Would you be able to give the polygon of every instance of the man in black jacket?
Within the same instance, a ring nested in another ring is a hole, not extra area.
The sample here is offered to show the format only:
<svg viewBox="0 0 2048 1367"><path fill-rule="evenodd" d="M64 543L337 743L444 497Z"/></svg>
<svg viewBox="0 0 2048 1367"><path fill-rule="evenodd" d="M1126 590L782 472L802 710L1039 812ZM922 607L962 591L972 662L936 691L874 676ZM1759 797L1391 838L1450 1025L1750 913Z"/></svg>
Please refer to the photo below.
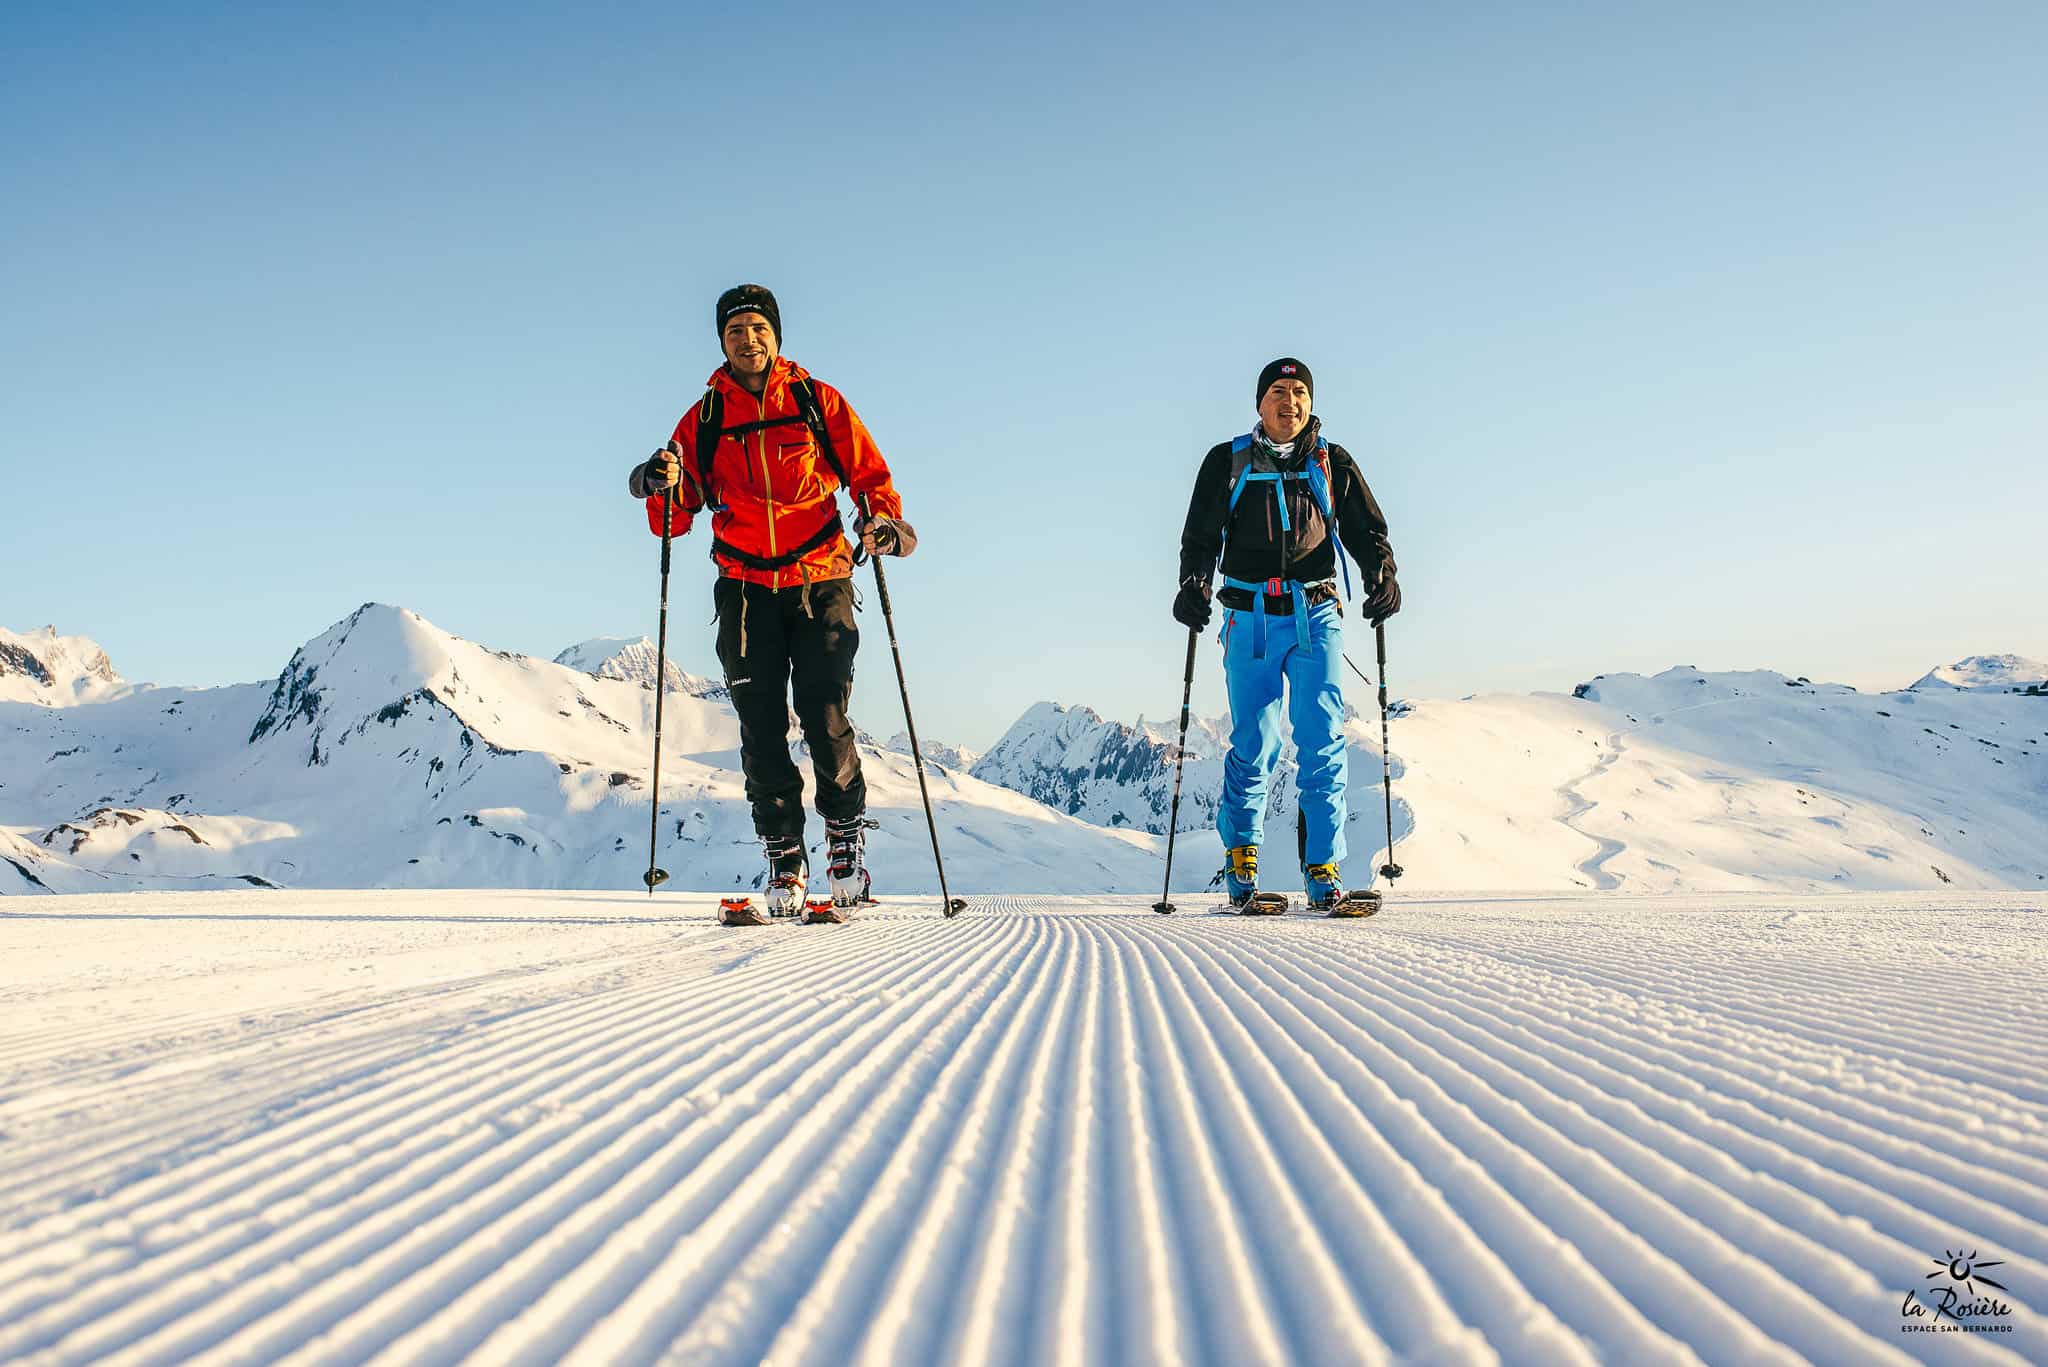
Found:
<svg viewBox="0 0 2048 1367"><path fill-rule="evenodd" d="M1260 421L1251 433L1210 449L1198 475L1183 533L1175 618L1193 631L1206 628L1211 616L1211 578L1221 560L1224 656L1233 728L1216 824L1228 855L1226 885L1233 905L1248 907L1257 888L1257 861L1272 766L1280 747L1279 711L1284 690L1299 756L1297 790L1305 824L1304 879L1311 909L1328 910L1343 894L1340 865L1345 855L1346 763L1343 733L1341 600L1337 586L1341 549L1348 549L1362 573L1361 613L1376 626L1399 610L1400 594L1384 516L1351 455L1323 439L1313 408L1313 375L1299 360L1284 357L1264 367L1254 392Z"/></svg>

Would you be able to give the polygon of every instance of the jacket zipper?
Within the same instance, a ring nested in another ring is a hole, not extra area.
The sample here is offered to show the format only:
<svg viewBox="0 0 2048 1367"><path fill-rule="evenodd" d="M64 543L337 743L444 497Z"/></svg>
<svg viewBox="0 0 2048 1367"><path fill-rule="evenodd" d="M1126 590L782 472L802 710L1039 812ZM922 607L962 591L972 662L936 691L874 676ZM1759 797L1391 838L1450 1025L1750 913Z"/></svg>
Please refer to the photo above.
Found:
<svg viewBox="0 0 2048 1367"><path fill-rule="evenodd" d="M766 511L769 554L772 559L778 554L772 484L772 480L765 454L766 427L757 429L757 455L761 471ZM757 397L758 418L765 423L766 419L766 396L768 383L764 382L763 390ZM780 571L772 571L772 587L779 588ZM773 373L771 364L769 378L771 382Z"/></svg>

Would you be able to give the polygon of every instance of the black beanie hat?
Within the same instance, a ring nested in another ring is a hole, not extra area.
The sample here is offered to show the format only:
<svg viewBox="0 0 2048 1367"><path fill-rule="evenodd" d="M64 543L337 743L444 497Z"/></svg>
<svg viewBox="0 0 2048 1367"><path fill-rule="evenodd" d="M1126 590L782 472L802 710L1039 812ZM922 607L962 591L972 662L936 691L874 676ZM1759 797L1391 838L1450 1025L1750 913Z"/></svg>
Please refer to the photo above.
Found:
<svg viewBox="0 0 2048 1367"><path fill-rule="evenodd" d="M1255 405L1263 400L1264 393L1276 381L1284 378L1300 380L1307 389L1309 396L1313 401L1313 379L1309 368L1297 359L1290 357L1282 357L1271 362L1260 372L1255 393Z"/></svg>
<svg viewBox="0 0 2048 1367"><path fill-rule="evenodd" d="M719 296L715 311L715 327L721 338L727 322L735 315L746 312L759 312L768 320L779 347L782 339L782 333L778 306L774 296L767 288L756 284L741 284L727 290Z"/></svg>

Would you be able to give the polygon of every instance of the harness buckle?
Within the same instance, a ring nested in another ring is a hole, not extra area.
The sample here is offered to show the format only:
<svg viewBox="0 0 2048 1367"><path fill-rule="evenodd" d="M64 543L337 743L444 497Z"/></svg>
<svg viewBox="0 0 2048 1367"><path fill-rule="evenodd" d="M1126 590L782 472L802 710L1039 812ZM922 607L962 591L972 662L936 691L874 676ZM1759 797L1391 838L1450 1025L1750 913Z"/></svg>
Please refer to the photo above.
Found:
<svg viewBox="0 0 2048 1367"><path fill-rule="evenodd" d="M1266 596L1285 596L1287 592L1285 581L1277 576L1266 580L1263 591Z"/></svg>

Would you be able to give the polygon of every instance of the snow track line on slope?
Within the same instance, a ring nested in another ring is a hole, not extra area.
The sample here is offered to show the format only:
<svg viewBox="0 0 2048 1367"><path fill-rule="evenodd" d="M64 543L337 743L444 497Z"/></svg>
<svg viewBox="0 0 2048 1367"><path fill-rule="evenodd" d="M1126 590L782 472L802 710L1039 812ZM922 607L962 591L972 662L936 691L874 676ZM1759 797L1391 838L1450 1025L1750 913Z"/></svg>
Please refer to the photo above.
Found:
<svg viewBox="0 0 2048 1367"><path fill-rule="evenodd" d="M386 1066L382 1080L358 1097L340 1096L342 1104L379 1105L379 1115L395 1105L408 1113L408 1121L415 1129L432 1094L421 1090L450 1075L466 1080L477 1064L499 1066L519 1060L520 1052L534 1047L526 1041L536 1033L555 1036L539 1047L557 1052L577 1047L577 1035L562 1036L563 1028L585 1020L601 1021L619 1010L619 997L601 996L591 1001L571 1000L527 1018L521 1026L503 1031L503 1046L479 1054L443 1037L443 1047L413 1052L405 1060ZM294 1109L300 1113L277 1124L268 1134L251 1141L253 1145L287 1146L313 1136L329 1141L357 1139L358 1133L336 1129L336 1108L332 1096L338 1089L330 1085L316 1088ZM205 1186L202 1174L239 1163L228 1183L245 1201L248 1197L247 1150L226 1145L229 1151L185 1158L174 1198L194 1207L211 1199L216 1193ZM128 1209L147 1199L155 1183L146 1181L124 1187L119 1198ZM488 1034L504 1019L520 1016L526 1008L515 1008L499 1017L465 1024L456 1037L472 1029ZM721 1009L714 1000L701 1009L715 1011ZM688 1023L687 1012L676 1024Z"/></svg>
<svg viewBox="0 0 2048 1367"><path fill-rule="evenodd" d="M1576 868L1592 880L1594 888L1605 891L1618 890L1625 881L1622 876L1608 873L1604 867L1607 862L1627 849L1626 843L1592 833L1579 824L1580 820L1599 806L1598 802L1585 798L1578 790L1579 786L1599 776L1615 763L1621 751L1620 733L1609 733L1599 759L1592 768L1555 790L1568 808L1556 819L1580 836L1595 843L1597 852L1574 864Z"/></svg>
<svg viewBox="0 0 2048 1367"><path fill-rule="evenodd" d="M2048 1182L2048 1162L2038 1155L2043 1136L2026 1128L2041 1123L2031 1111L1993 1093L1950 1094L1946 1108L1921 1101L1911 1093L1920 1079L1894 1071L1881 1060L1837 1045L1812 1046L1799 1036L1734 1031L1723 1024L1717 1011L1672 999L1656 1019L1656 1046L1687 1071L1705 1068L1741 1081L1750 1096L1765 1093L1809 1108L1804 1113L1844 1122L1843 1128L1880 1133L1888 1146L1910 1139L1932 1145L1950 1160L1969 1159L1972 1173L1988 1170L2041 1185ZM1624 1042L1644 1036L1636 992L1621 997L1607 987L1589 984L1596 999L1586 1019ZM1504 1004L1586 984L1586 978L1512 968L1501 973L1521 990L1490 995ZM1956 1108L1967 1100L1976 1114L1973 1128L2002 1135L1997 1145L1955 1128ZM1874 1079L1883 1085L1850 1092L1841 1085L1852 1067L1854 1076ZM1487 969L1447 985L1448 992L1465 993ZM1834 976L1818 968L1804 988L1809 993ZM1697 991L1717 1003L1726 993L1708 984ZM1976 1180L1962 1172L1947 1174L1951 1180Z"/></svg>
<svg viewBox="0 0 2048 1367"><path fill-rule="evenodd" d="M1664 1084L1636 1100L1654 1114L1678 1105L1688 1123L1715 1125L1727 1153L1799 1190L1826 1187L1835 1208L1856 1211L1874 1222L1888 1222L1892 1211L1912 1210L1916 1229L1895 1231L1900 1240L1940 1241L1944 1227L1959 1226L2002 1241L2011 1251L2039 1250L2038 1226L1979 1194L1987 1173L1976 1165L1954 1164L1946 1175L1922 1170L1941 1155L1930 1149L1888 1142L1874 1129L1857 1123L1858 1136L1875 1141L1869 1148L1845 1140L1837 1112L1770 1092L1729 1070L1701 1064L1660 1045L1609 1032L1594 1013L1584 1013L1569 1034L1530 1020L1501 1001L1476 1002L1465 1009L1483 1011L1513 1024L1529 1048L1578 1060L1617 1079L1632 1090L1653 1079ZM2015 1181L2001 1190L2032 1208L2043 1204L2041 1190ZM1438 993L1439 1003L1466 1001L1473 994L1453 986ZM1913 1193L1924 1205L1909 1208L1899 1200L1902 1193Z"/></svg>
<svg viewBox="0 0 2048 1367"><path fill-rule="evenodd" d="M413 1309L400 1319L403 1336L386 1345L393 1334L372 1316L359 1329L345 1323L329 1333L361 1348L367 1343L408 1359L452 1357L473 1348L489 1330L488 1320L479 1326L471 1311L480 1302L502 1297L504 1303L526 1304L555 1281L582 1255L597 1247L612 1226L599 1218L603 1206L616 1205L615 1181L649 1182L641 1169L656 1157L649 1149L608 1157L604 1171L581 1170L570 1183L551 1187L545 1198L507 1208L452 1255L442 1257L425 1275L409 1280L399 1302ZM721 1096L728 1086L768 1081L803 1066L835 1036L826 1029L806 1033L804 1048L759 1062L744 1048L715 1047L705 1057L730 1056L715 1075ZM742 1112L733 1111L722 1128L700 1129L686 1144L681 1125L653 1135L654 1142L684 1146L661 1160L673 1167L739 1122ZM771 1046L775 1035L806 1023L800 1011L792 1022L785 1011L762 1023L766 1037L750 1037L754 1049ZM860 1016L846 1016L839 1025L847 1028ZM737 1037L727 1043L749 1043Z"/></svg>
<svg viewBox="0 0 2048 1367"><path fill-rule="evenodd" d="M1204 1075L1218 1079L1204 1112L1227 1120L1247 1206L1260 1220L1268 1264L1281 1261L1280 1250L1292 1250L1288 1265L1314 1273L1313 1280L1291 1276L1278 1280L1291 1324L1315 1324L1317 1305L1359 1306L1372 1320L1332 1317L1320 1327L1318 1340L1289 1344L1290 1360L1354 1361L1366 1345L1378 1356L1412 1358L1428 1351L1452 1352L1459 1322L1441 1292L1353 1191L1350 1211L1339 1213L1349 1176L1292 1092L1254 1041L1247 1016L1198 971L1156 974ZM1181 942L1159 942L1149 947L1162 966L1194 967ZM1311 1203L1294 1190L1298 1173L1318 1196Z"/></svg>
<svg viewBox="0 0 2048 1367"><path fill-rule="evenodd" d="M218 1070L232 1073L238 1101L226 1110L181 1117L152 1114L151 1123L119 1130L111 1140L85 1145L68 1144L53 1148L47 1157L27 1159L11 1170L14 1180L0 1191L9 1207L32 1212L35 1201L74 1192L80 1183L70 1173L99 1170L124 1153L144 1155L124 1176L100 1177L93 1185L120 1187L147 1176L173 1153L181 1163L275 1123L279 1112L311 1100L302 1080L307 1069L322 1068L329 1080L325 1090L344 1090L355 1080L374 1078L398 1059L418 1051L415 1037L400 1032L418 1027L404 1016L423 1001L453 1001L463 993L435 991L380 1002L376 1009L395 1018L373 1034L349 1033L312 1049L298 1041L289 1053L276 1048L277 1037L315 1029L325 1032L344 1019L353 1030L372 1023L366 1011L353 1009L337 1014L317 1014L282 1024L266 1020L249 1032L249 1045L234 1045L215 1055ZM192 1081L188 1070L175 1069L138 1076L116 1069L97 1093L78 1094L87 1084L65 1088L69 1104L138 1109L167 1084L181 1090ZM455 1033L522 1006L479 1006L465 1008L465 1019L440 1027ZM178 1048L205 1047L205 1041L181 1040Z"/></svg>
<svg viewBox="0 0 2048 1367"><path fill-rule="evenodd" d="M1811 970L1810 945L1770 946L1762 960L1735 952L1704 965L1652 952L1632 955L1628 964L1584 969L1632 994L1647 977L1665 991L1675 984L1650 975L1714 984L1717 998L1740 1004L1760 995L1757 987L1764 985L1788 1024L1824 1025L1844 1033L1843 1039L1803 1035L1820 1047L1866 1043L1874 1036L1896 1048L1901 1014L1923 1014L1928 1006L1919 985L1894 980L1881 986L1860 974L1853 954L1830 949L1821 941L1832 971L1823 980ZM1915 1041L1917 1063L1938 1061L1979 1070L1989 1061L2015 1071L2028 1082L2048 1087L2048 1069L2018 1043L2026 1036L1990 1034L1958 1044L1939 1036ZM2023 992L2014 974L2009 972L1979 977L1968 993L1990 1018L2023 1021L2028 1016L2025 1002L2006 1003ZM1859 986L1895 999L1884 1008L1862 1006L1844 995ZM1553 947L1530 945L1529 967L1537 967L1558 961ZM1945 984L1944 1006L1951 1009L1961 983ZM1816 1014L1815 1003L1825 1000L1835 1010L1829 1015ZM1751 947L1738 943L1729 947L1737 952ZM1791 1010L1783 1010L1789 995ZM1814 991L1824 983L1825 994Z"/></svg>
<svg viewBox="0 0 2048 1367"><path fill-rule="evenodd" d="M1063 994L1055 979L1071 952L1072 928L1050 924L1036 962L1011 975L925 1093L925 1102L897 1139L864 1117L846 1139L866 1141L862 1160L881 1163L879 1172L814 1207L815 1218L837 1210L841 1217L803 1232L801 1253L779 1247L795 1241L779 1235L756 1254L787 1273L796 1290L776 1304L758 1304L741 1332L719 1333L709 1310L675 1338L670 1351L767 1361L797 1359L856 1362L929 1361L928 1341L937 1334L969 1231L966 1207L974 1187L993 1187L991 1125L1013 1112L1025 1074L1028 1036L1051 1029L1050 1010Z"/></svg>
<svg viewBox="0 0 2048 1367"><path fill-rule="evenodd" d="M1427 1256L1467 1252L1485 1275L1497 1269L1509 1289L1518 1281L1564 1321L1565 1331L1602 1347L1603 1357L1634 1363L1694 1363L1698 1359L1650 1319L1571 1242L1562 1239L1472 1151L1460 1125L1439 1123L1394 1085L1391 1055L1359 1044L1370 1032L1348 1009L1304 994L1285 993L1278 1001L1305 1031L1299 1038L1391 1159L1379 1157L1370 1146L1352 1159L1353 1169L1407 1243ZM1370 1011L1369 996L1349 1006Z"/></svg>
<svg viewBox="0 0 2048 1367"><path fill-rule="evenodd" d="M1596 1361L1590 1346L1533 1297L1493 1250L1437 1200L1434 1212L1415 1200L1382 1214L1367 1179L1406 1167L1324 1064L1336 1042L1296 1008L1280 960L1264 961L1248 947L1211 941L1176 947L1208 967L1201 975L1244 1026L1247 1043L1257 1046L1245 1063L1257 1070L1262 1060L1277 1084L1260 1113L1279 1116L1293 1110L1297 1125L1285 1132L1296 1146L1310 1149L1287 1164L1312 1176L1330 1241L1341 1246L1353 1276L1386 1283L1384 1291L1366 1285L1357 1293L1385 1319L1399 1323L1408 1305L1421 1304L1437 1312L1424 1340L1393 1336L1405 1355L1479 1351L1479 1342L1460 1342L1459 1326L1471 1326L1508 1359L1590 1364ZM1438 1261L1456 1264L1461 1275L1448 1279L1431 1276L1431 1265ZM1406 1235L1388 1223L1417 1215Z"/></svg>
<svg viewBox="0 0 2048 1367"><path fill-rule="evenodd" d="M1914 1066L1915 981L1882 966L1926 965L1965 1007L2040 983L2008 925L1986 914L1982 954L1916 911L1932 898L1876 903L1848 937L1819 917L1763 936L1804 962L1750 962L1727 931L1761 922L1703 899L1401 899L1371 923L1152 917L1145 899L978 899L973 920L879 913L843 927L697 933L575 956L535 942L540 970L494 986L351 990L300 1013L210 1014L164 992L124 1019L87 1026L110 1054L168 1020L213 1016L220 1030L168 1041L139 1074L85 1055L64 1105L87 1120L69 1163L44 1120L0 1148L35 1163L36 1215L0 1215L0 1359L57 1364L773 1361L789 1364L1080 1361L1523 1362L2018 1361L2048 1354L2030 1307L2011 1336L1901 1335L1898 1297L1958 1237L2000 1259L2016 1291L2048 1281L2043 1107ZM2018 1012L1978 1068L2009 1060L2023 1081L2048 1065ZM207 1137L197 1119L217 1094L235 1132ZM1735 1009L1786 1014L1790 1029L1758 1032Z"/></svg>
<svg viewBox="0 0 2048 1367"><path fill-rule="evenodd" d="M438 1109L422 1107L423 1100L404 1078L392 1084L403 1092L395 1101L406 1117L403 1123L422 1140L433 1139L439 1143L433 1124L452 1112L459 1115L461 1107L492 1088L489 1082L457 1087L449 1094L450 1101ZM589 1079L592 1058L578 1051L587 1048L586 1041L572 1034L547 1046L547 1055L559 1057L559 1076L574 1079ZM357 1181L359 1187L365 1179L373 1185L393 1172L405 1174L402 1164L411 1154L403 1150L396 1159L380 1162L381 1170ZM530 1020L526 1030L516 1033L512 1054L496 1067L517 1066L527 1062L521 1051L529 1052L525 1037L533 1033ZM227 1251L218 1240L202 1241L185 1256L216 1262ZM484 1064L484 1059L466 1051L457 1051L451 1068L466 1076L469 1071ZM440 1148L420 1160L444 1169L466 1155ZM434 1166L425 1171L412 1174L414 1182L429 1181ZM99 1287L104 1296L121 1290L116 1282ZM315 1111L312 1123L317 1127L333 1120ZM237 1197L252 1200L260 1199L260 1188L257 1194L238 1190ZM126 1316L133 1317L145 1307L139 1303L128 1306ZM228 1181L246 1183L246 1175L230 1172ZM130 1218L147 1218L146 1212L136 1212ZM479 1130L480 1139L488 1141L490 1134ZM370 1137L358 1136L358 1142L370 1143ZM177 1211L166 1212L166 1218L176 1218ZM524 1096L516 1093L513 1100L524 1101ZM576 1014L586 1014L591 1008L585 1008ZM114 1327L103 1322L102 1330Z"/></svg>
<svg viewBox="0 0 2048 1367"><path fill-rule="evenodd" d="M643 1284L645 1306L621 1305L618 1316L635 1323L633 1344L579 1345L578 1356L601 1354L606 1363L648 1362L665 1353L754 1360L792 1310L799 1292L816 1302L842 1298L847 1309L865 1306L874 1320L865 1331L869 1342L903 1328L904 1308L892 1326L876 1284L892 1265L903 1266L907 1243L921 1235L944 1238L944 1220L933 1221L925 1207L936 1195L934 1183L958 1187L963 1172L940 1156L969 1119L975 1086L1000 1090L1023 1022L1036 1012L1049 986L1047 940L1058 933L1041 925L1021 948L1039 959L1002 974L992 965L985 1000L964 992L927 1036L943 1040L942 1031L958 1031L958 1044L942 1055L896 1071L887 1084L837 1128L814 1162L792 1161L802 1175L784 1219L763 1230L741 1255L746 1266L778 1268L776 1279L732 1284L689 1270L675 1283L658 1273ZM851 1352L858 1335L843 1320L819 1348L825 1357L875 1358L875 1351Z"/></svg>
<svg viewBox="0 0 2048 1367"><path fill-rule="evenodd" d="M1747 1005L1738 997L1718 1005L1725 1019L1762 1031L1795 1034L1819 1048L1836 1048L1860 1052L1894 1067L1939 1074L1955 1086L1976 1088L2048 1109L2048 1074L2038 1068L2022 1065L2030 1076L2001 1080L1980 1065L1933 1048L1909 1058L1901 1041L1873 1026L1856 1028L1816 1014L1795 997L1792 1004L1767 1013ZM1581 966L1576 973L1589 981L1607 983L1628 996L1665 986L1646 981L1615 962L1596 966ZM1529 962L1546 966L1557 963L1555 956L1531 945ZM1902 1008L1910 1010L1923 1003L1901 1002Z"/></svg>
<svg viewBox="0 0 2048 1367"><path fill-rule="evenodd" d="M1822 1202L1798 1186L1734 1160L1741 1149L1721 1151L1696 1136L1700 1130L1727 1131L1697 1108L1677 1105L1623 1071L1581 1058L1576 1070L1567 1051L1541 1048L1526 1031L1501 1021L1491 1027L1421 993L1409 993L1399 1009L1429 1018L1461 1044L1474 1072L1587 1147L1599 1150L1641 1182L1749 1251L1767 1268L1800 1268L1800 1286L1824 1300L1848 1324L1881 1323L1896 1303L1894 1292L1875 1284L1863 1268L1888 1262L1910 1265L1928 1234L1951 1240L1957 1235L1923 1228L1921 1242L1902 1242L1881 1233L1878 1227ZM2025 1245L2003 1244L2008 1262L2032 1284L2037 1270L2031 1259L2015 1256ZM1871 1196L1889 1202L1889 1195L1873 1186ZM1808 1348L1824 1359L1835 1354Z"/></svg>
<svg viewBox="0 0 2048 1367"><path fill-rule="evenodd" d="M738 1126L682 1170L655 1184L607 1193L606 1234L590 1253L516 1318L482 1341L471 1357L479 1363L585 1361L634 1352L639 1333L630 1312L647 1307L649 1296L664 1300L677 1284L701 1285L714 1274L730 1278L740 1270L740 1258L802 1184L785 1166L812 1146L822 1147L828 1128L890 1088L889 1069L914 1051L929 1054L935 1043L920 1036L926 1028L965 1033L957 1007L978 982L975 973L959 973L937 986L911 991L882 1007L791 1083L753 1105ZM1010 962L1028 943L1032 925L1018 920L996 935L974 937L975 957ZM758 1170L762 1202L745 1208L729 1205L727 1199ZM637 1208L626 1208L631 1196L644 1199Z"/></svg>
<svg viewBox="0 0 2048 1367"><path fill-rule="evenodd" d="M1783 1346L1774 1343L1667 1251L1659 1235L1673 1232L1666 1212L1590 1167L1588 1156L1576 1152L1519 1110L1486 1103L1474 1110L1467 1070L1373 1008L1368 1026L1366 1004L1345 996L1328 1005L1351 1020L1355 1050L1472 1160L1518 1173L1518 1200L1553 1228L1566 1230L1601 1275L1665 1332L1697 1347L1710 1362L1755 1363L1792 1360ZM1639 1238L1629 1232L1634 1229L1578 1184L1588 1181L1635 1216L1655 1222L1658 1229Z"/></svg>
<svg viewBox="0 0 2048 1367"><path fill-rule="evenodd" d="M1245 1232L1257 1240L1258 1264L1268 1277L1261 1290L1274 1299L1276 1331L1290 1334L1289 1356L1298 1361L1382 1361L1388 1356L1385 1338L1370 1323L1336 1262L1340 1250L1327 1248L1315 1236L1299 1195L1284 1181L1272 1183L1271 1159L1242 1093L1233 1089L1219 1093L1220 1106L1203 1106L1207 1130L1190 1137L1214 1154L1205 1164L1227 1174L1244 1208L1274 1212L1274 1219L1245 1221ZM1205 1059L1218 1057L1214 1044L1171 978L1164 943L1146 926L1112 928L1101 936L1113 951L1112 997L1121 1005L1115 1021L1120 1048L1113 1071L1126 1087L1158 1066L1146 1049L1146 1022L1161 1031L1151 1037L1155 1047L1171 1047L1178 1066L1191 1076L1200 1076ZM1144 1099L1129 1090L1116 1115L1138 1119L1151 1110ZM1316 1324L1315 1341L1304 1342L1294 1326ZM1273 1276L1270 1269L1282 1262L1303 1276ZM1109 1137L1112 1152L1118 1152L1128 1139L1114 1130ZM1144 1343L1125 1341L1124 1350L1136 1353ZM1228 1192L1211 1192L1211 1201L1230 1200ZM1309 1235L1297 1241L1275 1235L1281 1232Z"/></svg>
<svg viewBox="0 0 2048 1367"><path fill-rule="evenodd" d="M499 1201L489 1213L492 1226L512 1217L539 1229L554 1230L583 1218L592 1207L615 1204L619 1196L613 1184L621 1180L644 1187L651 1167L660 1165L670 1176L663 1186L695 1173L697 1164L728 1146L737 1133L760 1115L757 1107L729 1105L736 1094L744 1098L748 1089L790 1073L792 1086L820 1071L837 1032L849 1040L871 1030L878 1013L856 1008L824 1030L813 1031L795 1051L776 1056L770 1048L765 1063L760 1051L772 1045L774 1034L789 1028L787 1005L776 1012L776 1019L761 1022L766 1035L738 1043L745 1047L713 1046L704 1059L727 1058L719 1073L726 1077L708 1111L696 1106L676 1124L651 1124L643 1142L629 1153L612 1155L602 1181L587 1172L576 1171L572 1188L550 1183L537 1210L529 1199L513 1206ZM504 1247L502 1241L492 1240L488 1246ZM302 1333L304 1325L287 1332Z"/></svg>
<svg viewBox="0 0 2048 1367"><path fill-rule="evenodd" d="M808 1250L790 1276L794 1299L781 1313L758 1316L730 1354L763 1361L866 1360L875 1357L874 1343L886 1344L910 1330L913 1318L929 1322L926 1332L935 1334L944 1299L935 1305L919 1298L919 1288L910 1288L911 1305L877 1294L892 1265L882 1250L893 1250L897 1275L903 1275L906 1245L927 1226L889 1198L916 1191L915 1212L944 1211L944 1226L929 1236L948 1247L917 1261L948 1280L959 1265L963 1217L949 1199L970 1172L987 1171L1001 1156L994 1147L978 1148L975 1142L991 1119L1013 1112L1033 1076L1042 1077L1045 1050L1073 985L1060 979L1071 954L1072 929L1054 924L1023 994L999 1017L986 1012L980 1026L1001 1032L976 1082L965 1077L967 1054L955 1055L942 1080L945 1093L971 1085L972 1093L936 1117L923 1112L888 1154L886 1169L824 1246ZM1025 1044L1034 1031L1039 1044Z"/></svg>
<svg viewBox="0 0 2048 1367"><path fill-rule="evenodd" d="M1516 1074L1484 1047L1444 1031L1395 998L1382 995L1378 1019L1400 1023L1405 1034L1452 1067L1430 1071L1463 1105L1504 1133L1513 1132L1524 1148L1605 1212L1667 1252L1687 1252L1686 1265L1709 1269L1702 1285L1720 1301L1812 1361L1877 1359L1897 1351L1887 1340L1874 1340L1855 1325L1885 1312L1887 1298L1864 1273L1848 1298L1856 1320L1813 1300L1812 1279L1848 1266L1839 1259L1832 1268L1824 1250L1801 1241L1799 1252L1814 1261L1808 1276L1789 1286L1771 1270L1777 1265L1762 1251L1744 1246L1757 1229L1729 1212L1732 1200L1688 1200L1701 1193L1670 1159L1599 1124L1588 1125L1578 1104ZM1713 1249L1713 1256L1701 1256L1700 1242Z"/></svg>

